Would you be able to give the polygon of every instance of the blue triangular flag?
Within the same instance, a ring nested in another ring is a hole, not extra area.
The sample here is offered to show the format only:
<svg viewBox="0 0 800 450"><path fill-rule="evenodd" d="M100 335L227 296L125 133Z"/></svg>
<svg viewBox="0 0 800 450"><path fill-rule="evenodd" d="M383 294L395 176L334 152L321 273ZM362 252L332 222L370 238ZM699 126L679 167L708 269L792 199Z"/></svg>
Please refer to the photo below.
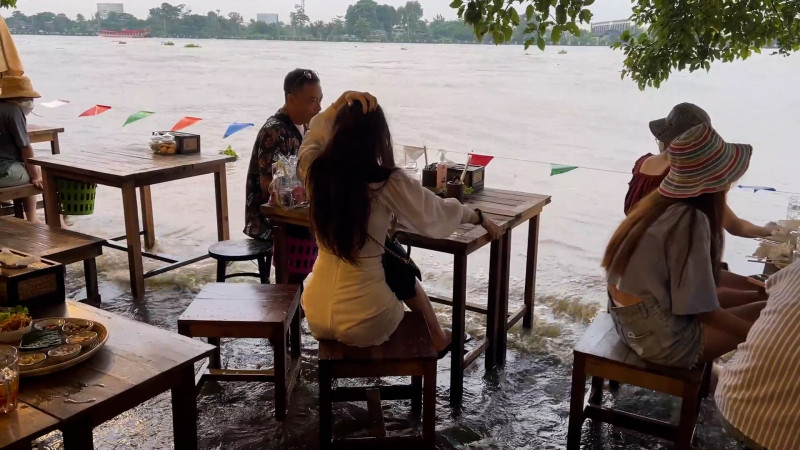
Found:
<svg viewBox="0 0 800 450"><path fill-rule="evenodd" d="M252 123L243 123L235 122L229 126L223 137L224 138L226 138L237 132L241 131L243 129L254 126L254 124Z"/></svg>
<svg viewBox="0 0 800 450"><path fill-rule="evenodd" d="M738 185L738 188L745 189L752 189L754 193L755 193L761 190L766 191L775 191L777 190L773 187L761 186L752 186Z"/></svg>

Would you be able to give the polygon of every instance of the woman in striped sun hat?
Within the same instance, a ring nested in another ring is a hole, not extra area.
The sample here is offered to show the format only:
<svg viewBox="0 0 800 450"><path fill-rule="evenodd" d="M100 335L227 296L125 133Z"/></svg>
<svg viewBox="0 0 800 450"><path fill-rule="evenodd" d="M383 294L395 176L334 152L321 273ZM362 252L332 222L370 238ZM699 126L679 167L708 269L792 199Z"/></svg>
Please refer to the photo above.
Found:
<svg viewBox="0 0 800 450"><path fill-rule="evenodd" d="M724 241L723 220L727 191L747 170L752 151L750 145L726 143L707 122L688 130L672 141L667 150L671 169L658 189L639 202L615 232L607 247L602 265L607 271L609 310L622 340L642 358L656 364L686 368L712 360L732 350L745 339L748 331L766 302L742 303L716 295Z"/></svg>

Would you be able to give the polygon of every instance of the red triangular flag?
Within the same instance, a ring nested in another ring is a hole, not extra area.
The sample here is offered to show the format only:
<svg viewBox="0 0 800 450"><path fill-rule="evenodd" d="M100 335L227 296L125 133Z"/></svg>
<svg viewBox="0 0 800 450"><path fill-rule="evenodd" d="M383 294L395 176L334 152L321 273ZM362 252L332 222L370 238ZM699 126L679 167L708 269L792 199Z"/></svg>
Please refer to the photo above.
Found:
<svg viewBox="0 0 800 450"><path fill-rule="evenodd" d="M482 166L486 166L493 160L494 156L482 155L470 153L470 165Z"/></svg>
<svg viewBox="0 0 800 450"><path fill-rule="evenodd" d="M111 109L111 107L109 106L101 105L97 105L93 107L80 114L79 117L93 116L101 114Z"/></svg>
<svg viewBox="0 0 800 450"><path fill-rule="evenodd" d="M172 127L171 131L177 131L188 127L202 120L201 118L187 116L183 118Z"/></svg>

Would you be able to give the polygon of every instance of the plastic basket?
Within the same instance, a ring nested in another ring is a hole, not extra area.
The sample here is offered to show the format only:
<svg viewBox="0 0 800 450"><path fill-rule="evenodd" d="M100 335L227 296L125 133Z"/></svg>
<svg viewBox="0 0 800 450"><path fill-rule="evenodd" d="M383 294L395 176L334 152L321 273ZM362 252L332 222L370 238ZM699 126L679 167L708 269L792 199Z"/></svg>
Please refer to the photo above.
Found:
<svg viewBox="0 0 800 450"><path fill-rule="evenodd" d="M287 235L286 241L288 252L288 262L287 266L289 275L307 275L311 272L318 253L318 248L313 238L295 238Z"/></svg>
<svg viewBox="0 0 800 450"><path fill-rule="evenodd" d="M65 215L88 215L93 214L95 203L97 184L91 184L65 179L57 179L58 188L61 208L61 213Z"/></svg>

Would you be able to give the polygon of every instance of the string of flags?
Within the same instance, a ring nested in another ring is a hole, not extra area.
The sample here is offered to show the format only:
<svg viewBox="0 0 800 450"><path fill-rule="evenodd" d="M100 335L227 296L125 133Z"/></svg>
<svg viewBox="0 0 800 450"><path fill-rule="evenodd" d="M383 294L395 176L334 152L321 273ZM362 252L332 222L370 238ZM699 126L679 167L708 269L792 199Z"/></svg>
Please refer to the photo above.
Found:
<svg viewBox="0 0 800 450"><path fill-rule="evenodd" d="M479 166L486 166L495 158L537 164L548 165L550 169L550 176L561 175L579 169L625 174L629 175L631 171L624 171L577 165L567 165L545 161L499 156L483 155L470 152L448 151L452 153L468 155L469 164ZM172 127L171 131L178 131L190 127L204 119L191 116L185 116ZM223 135L223 139L243 130L254 126L254 123L240 122L234 122L228 126ZM751 190L755 193L760 191L799 195L800 193L776 190L776 188L767 186L737 185L738 189ZM112 109L109 105L96 105L78 115L81 117L88 117L100 115ZM142 110L132 114L124 122L123 127L151 116L156 112ZM406 155L415 161L421 156L420 150L424 150L427 158L427 148L404 146ZM70 104L69 100L58 99L52 101L39 103L40 105L52 109L61 107ZM446 150L439 149L439 153Z"/></svg>

